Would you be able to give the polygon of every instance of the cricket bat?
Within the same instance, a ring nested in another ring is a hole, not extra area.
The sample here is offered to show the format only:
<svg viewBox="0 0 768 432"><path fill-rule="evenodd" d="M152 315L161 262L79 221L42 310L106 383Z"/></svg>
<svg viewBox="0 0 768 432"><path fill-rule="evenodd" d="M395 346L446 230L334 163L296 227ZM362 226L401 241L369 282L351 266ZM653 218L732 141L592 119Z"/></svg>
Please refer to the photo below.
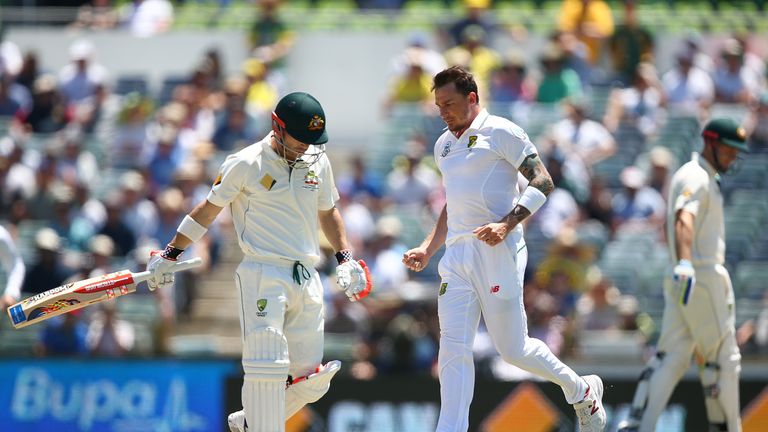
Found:
<svg viewBox="0 0 768 432"><path fill-rule="evenodd" d="M136 284L150 279L152 272L146 271L135 273L125 270L63 285L38 294L21 301L8 308L8 313L14 328L22 328L62 314L83 308L90 305L132 293L136 291ZM187 270L198 266L202 263L202 259L198 257L174 264L172 272Z"/></svg>

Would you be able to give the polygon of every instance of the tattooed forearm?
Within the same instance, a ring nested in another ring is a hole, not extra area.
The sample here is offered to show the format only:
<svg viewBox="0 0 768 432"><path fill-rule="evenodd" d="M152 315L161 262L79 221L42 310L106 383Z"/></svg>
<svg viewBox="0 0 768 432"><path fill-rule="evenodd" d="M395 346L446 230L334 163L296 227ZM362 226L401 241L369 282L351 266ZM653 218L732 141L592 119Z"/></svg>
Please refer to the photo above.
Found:
<svg viewBox="0 0 768 432"><path fill-rule="evenodd" d="M513 227L520 223L531 214L529 210L522 206L516 205L511 212L502 218L500 222L505 223Z"/></svg>
<svg viewBox="0 0 768 432"><path fill-rule="evenodd" d="M547 195L555 188L551 177L541 162L537 154L533 154L526 157L519 167L519 171L529 182L528 187L534 187L540 191L545 195Z"/></svg>

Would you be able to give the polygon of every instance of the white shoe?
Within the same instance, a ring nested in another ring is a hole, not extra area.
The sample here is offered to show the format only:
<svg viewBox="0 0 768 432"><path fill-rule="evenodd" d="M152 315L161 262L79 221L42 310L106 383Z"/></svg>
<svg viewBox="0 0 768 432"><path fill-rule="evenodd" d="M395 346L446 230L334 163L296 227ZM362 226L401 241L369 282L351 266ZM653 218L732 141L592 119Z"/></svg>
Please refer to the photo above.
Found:
<svg viewBox="0 0 768 432"><path fill-rule="evenodd" d="M230 431L231 432L247 432L246 420L244 411L242 410L229 414L227 419Z"/></svg>
<svg viewBox="0 0 768 432"><path fill-rule="evenodd" d="M602 381L600 377L596 375L590 375L582 377L589 386L586 396L584 400L573 405L579 420L579 432L603 432L606 425L606 414L602 402L602 398L604 390Z"/></svg>

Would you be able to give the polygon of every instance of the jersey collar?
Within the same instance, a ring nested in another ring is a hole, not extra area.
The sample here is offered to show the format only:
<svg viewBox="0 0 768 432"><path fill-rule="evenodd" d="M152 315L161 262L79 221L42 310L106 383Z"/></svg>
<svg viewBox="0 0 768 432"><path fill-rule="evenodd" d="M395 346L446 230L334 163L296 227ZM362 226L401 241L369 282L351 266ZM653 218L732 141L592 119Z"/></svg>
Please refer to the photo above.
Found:
<svg viewBox="0 0 768 432"><path fill-rule="evenodd" d="M701 167L705 169L705 170L710 176L714 178L718 174L715 168L703 157L697 152L693 152L692 158L698 162Z"/></svg>
<svg viewBox="0 0 768 432"><path fill-rule="evenodd" d="M490 115L487 110L488 109L483 108L478 114L472 122L467 130L467 131L472 130L479 130L488 118Z"/></svg>

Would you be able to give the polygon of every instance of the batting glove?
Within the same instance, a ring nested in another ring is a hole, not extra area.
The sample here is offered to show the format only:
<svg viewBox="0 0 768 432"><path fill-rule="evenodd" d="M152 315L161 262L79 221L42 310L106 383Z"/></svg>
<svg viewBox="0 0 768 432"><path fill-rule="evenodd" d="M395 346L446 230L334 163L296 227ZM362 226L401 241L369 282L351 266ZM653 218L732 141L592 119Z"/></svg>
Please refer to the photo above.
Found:
<svg viewBox="0 0 768 432"><path fill-rule="evenodd" d="M364 260L349 260L336 267L337 284L344 292L352 302L357 301L365 297L370 293L372 286L372 280L370 272Z"/></svg>
<svg viewBox="0 0 768 432"><path fill-rule="evenodd" d="M176 262L176 258L171 258L166 254L167 248L166 251L154 250L150 252L150 258L147 265L147 270L152 272L152 276L147 282L149 288L153 291L159 288L163 288L172 286L174 282L174 276L173 267Z"/></svg>
<svg viewBox="0 0 768 432"><path fill-rule="evenodd" d="M680 295L680 303L683 305L687 305L691 299L695 285L695 271L690 260L681 259L673 270L673 280L678 288Z"/></svg>

